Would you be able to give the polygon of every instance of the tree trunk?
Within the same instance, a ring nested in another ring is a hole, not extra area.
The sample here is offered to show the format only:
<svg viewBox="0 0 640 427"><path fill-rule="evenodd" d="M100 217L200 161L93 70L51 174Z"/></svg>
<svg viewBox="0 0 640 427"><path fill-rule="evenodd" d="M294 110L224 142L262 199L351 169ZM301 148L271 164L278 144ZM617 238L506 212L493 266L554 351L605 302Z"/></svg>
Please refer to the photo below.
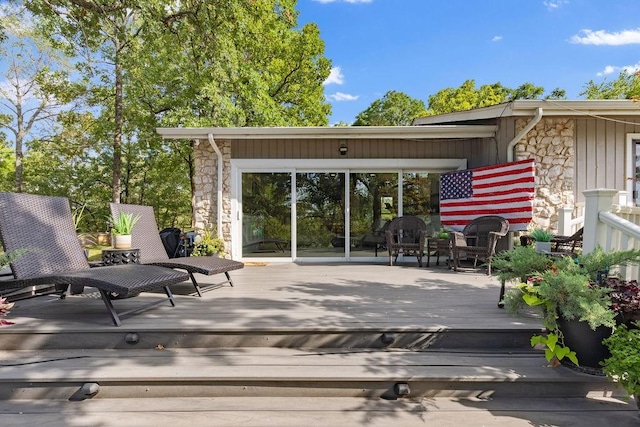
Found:
<svg viewBox="0 0 640 427"><path fill-rule="evenodd" d="M122 141L123 119L123 67L119 60L120 43L116 39L115 43L115 89L114 112L115 119L114 128L113 153L112 200L115 203L120 203L121 185Z"/></svg>

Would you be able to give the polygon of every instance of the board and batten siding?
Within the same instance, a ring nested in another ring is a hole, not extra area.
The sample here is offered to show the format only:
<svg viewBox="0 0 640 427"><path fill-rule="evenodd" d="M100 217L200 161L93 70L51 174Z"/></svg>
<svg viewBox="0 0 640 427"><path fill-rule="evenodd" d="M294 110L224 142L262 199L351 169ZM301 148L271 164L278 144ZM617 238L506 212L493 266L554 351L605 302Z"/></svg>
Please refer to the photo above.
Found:
<svg viewBox="0 0 640 427"><path fill-rule="evenodd" d="M231 158L238 159L376 159L412 159L467 158L469 168L496 164L495 144L484 138L473 139L433 140L420 140L348 139L344 140L334 139L287 139L235 140L231 142ZM348 151L346 155L341 155L339 149L342 142L346 144Z"/></svg>
<svg viewBox="0 0 640 427"><path fill-rule="evenodd" d="M627 134L640 132L640 119L634 119L627 117L620 117L609 119L589 118L575 118L575 153L576 157L575 166L576 170L575 177L576 202L584 202L583 191L598 188L612 188L621 191L626 190L627 178L626 161L634 153L627 153Z"/></svg>

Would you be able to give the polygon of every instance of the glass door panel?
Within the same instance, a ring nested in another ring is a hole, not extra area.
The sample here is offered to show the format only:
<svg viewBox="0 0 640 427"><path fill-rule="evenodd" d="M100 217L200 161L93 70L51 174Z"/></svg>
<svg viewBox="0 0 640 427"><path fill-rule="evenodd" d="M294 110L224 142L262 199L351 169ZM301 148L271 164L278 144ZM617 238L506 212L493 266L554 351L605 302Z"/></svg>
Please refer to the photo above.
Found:
<svg viewBox="0 0 640 427"><path fill-rule="evenodd" d="M291 257L291 173L242 173L242 257Z"/></svg>
<svg viewBox="0 0 640 427"><path fill-rule="evenodd" d="M403 173L403 215L414 215L423 219L427 225L427 236L433 236L441 227L439 211L439 178L440 174L428 173Z"/></svg>
<svg viewBox="0 0 640 427"><path fill-rule="evenodd" d="M352 241L346 236L345 217L345 173L336 173L309 172L296 174L296 235L297 257L344 257L346 245Z"/></svg>
<svg viewBox="0 0 640 427"><path fill-rule="evenodd" d="M358 172L350 174L350 221L351 239L353 243L350 255L352 257L388 257L385 241L385 224L396 216L398 211L398 173L372 173Z"/></svg>

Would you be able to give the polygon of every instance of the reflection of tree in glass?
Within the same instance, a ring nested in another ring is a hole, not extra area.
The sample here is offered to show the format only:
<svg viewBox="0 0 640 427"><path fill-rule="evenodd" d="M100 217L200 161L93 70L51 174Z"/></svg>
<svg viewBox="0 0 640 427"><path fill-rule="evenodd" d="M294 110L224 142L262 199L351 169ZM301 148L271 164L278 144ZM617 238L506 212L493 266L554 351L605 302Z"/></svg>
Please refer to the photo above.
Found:
<svg viewBox="0 0 640 427"><path fill-rule="evenodd" d="M327 247L335 236L345 236L345 226L344 222L345 212L344 187L344 173L302 173L297 175L296 181L297 189L297 229L299 246L312 246Z"/></svg>
<svg viewBox="0 0 640 427"><path fill-rule="evenodd" d="M351 175L351 227L352 235L357 235L375 232L381 228L385 221L391 219L397 212L397 174L389 173L356 173ZM391 209L388 209L383 203L389 203Z"/></svg>
<svg viewBox="0 0 640 427"><path fill-rule="evenodd" d="M291 233L290 217L291 213L291 201L290 197L291 185L291 175L287 173L244 173L242 177L243 192L242 196L243 204L243 215L251 216L262 231L262 236L289 240Z"/></svg>
<svg viewBox="0 0 640 427"><path fill-rule="evenodd" d="M405 173L403 177L404 178L403 187L403 215L415 215L424 219L430 212L432 207L431 198L432 188L431 175L423 173ZM436 186L438 181L436 180Z"/></svg>

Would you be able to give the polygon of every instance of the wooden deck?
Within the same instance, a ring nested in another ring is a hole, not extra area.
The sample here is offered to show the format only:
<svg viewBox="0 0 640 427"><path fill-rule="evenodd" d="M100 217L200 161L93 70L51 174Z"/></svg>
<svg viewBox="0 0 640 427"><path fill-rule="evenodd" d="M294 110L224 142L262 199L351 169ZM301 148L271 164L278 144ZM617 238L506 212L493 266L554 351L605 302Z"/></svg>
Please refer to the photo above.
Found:
<svg viewBox="0 0 640 427"><path fill-rule="evenodd" d="M541 328L538 319L507 316L498 306L499 282L481 272L452 272L445 267L419 268L413 264L396 266L360 264L304 265L284 263L265 265L247 265L244 269L231 272L235 287L225 285L204 294L203 298L193 297L193 287L187 283L172 288L176 297L176 307L159 307L124 319L122 329L162 330L255 331L319 330L330 331L391 329L395 330L459 328L466 329L504 328L513 329ZM52 295L17 302L9 317L17 324L0 332L13 333L20 331L95 331L113 328L98 293L89 291L61 300ZM117 308L130 308L155 296L144 294L137 298L113 302ZM220 277L197 276L201 283L215 283Z"/></svg>
<svg viewBox="0 0 640 427"><path fill-rule="evenodd" d="M177 306L160 306L124 319L121 327L114 327L96 291L62 299L46 296L19 301L8 316L17 324L0 329L0 414L12 425L156 425L165 421L180 424L188 417L190 425L327 425L464 425L575 425L637 425L636 403L622 401L619 390L602 376L585 375L564 367L549 369L541 352L530 348L529 337L542 330L538 316L512 317L497 306L500 283L482 272L453 272L444 267L419 268L416 263L393 266L364 264L302 265L285 264L249 265L232 273L234 287L224 284L197 298L190 282L173 287ZM125 310L157 296L146 294L132 299L113 302ZM99 385L97 395L83 395L82 386ZM197 277L203 283L216 283L221 277Z"/></svg>

